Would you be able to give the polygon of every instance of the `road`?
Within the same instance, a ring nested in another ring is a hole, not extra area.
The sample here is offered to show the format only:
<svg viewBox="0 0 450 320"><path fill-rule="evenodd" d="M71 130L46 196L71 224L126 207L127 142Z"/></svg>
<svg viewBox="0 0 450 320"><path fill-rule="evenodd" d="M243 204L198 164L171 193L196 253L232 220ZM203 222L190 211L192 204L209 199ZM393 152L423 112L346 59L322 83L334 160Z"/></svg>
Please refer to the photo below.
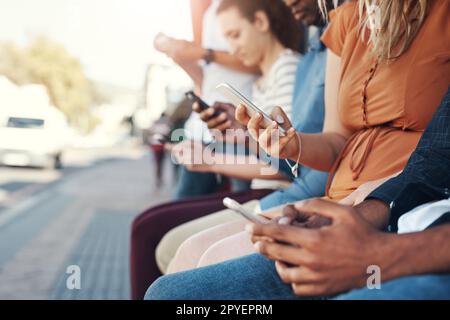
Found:
<svg viewBox="0 0 450 320"><path fill-rule="evenodd" d="M154 169L146 150L132 145L120 147L96 150L73 150L66 156L66 168L59 172L27 168L0 168L0 299L129 299L128 247L130 226L134 217L146 208L169 200L173 184L173 172L171 166L166 162L164 184L157 188L154 178ZM69 274L65 272L69 266L78 266L80 270L80 279L81 289L70 290L66 284Z"/></svg>

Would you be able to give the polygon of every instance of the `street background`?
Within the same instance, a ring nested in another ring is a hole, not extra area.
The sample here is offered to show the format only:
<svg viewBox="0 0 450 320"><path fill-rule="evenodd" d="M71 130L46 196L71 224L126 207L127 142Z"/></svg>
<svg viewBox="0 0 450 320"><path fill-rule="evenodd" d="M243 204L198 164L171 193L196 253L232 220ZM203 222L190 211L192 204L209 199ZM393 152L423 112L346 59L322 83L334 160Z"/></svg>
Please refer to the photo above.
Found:
<svg viewBox="0 0 450 320"><path fill-rule="evenodd" d="M148 132L163 113L177 108L183 100L185 91L193 89L192 81L174 62L153 48L154 37L160 32L185 40L192 40L190 1L170 0L125 0L0 0L0 299L130 299L129 264L129 242L131 222L142 211L170 199L174 190L175 169L167 154L163 162L162 177L158 180L154 150L149 145ZM81 290L69 290L66 285L68 266L76 265L81 268Z"/></svg>

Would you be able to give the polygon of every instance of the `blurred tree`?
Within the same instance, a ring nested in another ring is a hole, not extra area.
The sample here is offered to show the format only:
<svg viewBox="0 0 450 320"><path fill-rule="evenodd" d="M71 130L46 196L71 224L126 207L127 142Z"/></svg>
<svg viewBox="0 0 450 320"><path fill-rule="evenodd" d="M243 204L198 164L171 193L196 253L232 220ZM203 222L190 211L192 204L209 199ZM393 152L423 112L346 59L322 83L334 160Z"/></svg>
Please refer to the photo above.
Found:
<svg viewBox="0 0 450 320"><path fill-rule="evenodd" d="M6 76L12 81L20 85L32 83L37 84L42 84L47 88L49 96L53 104L65 114L70 124L85 133L92 131L98 123L98 119L93 116L91 109L94 103L104 102L104 98L99 95L90 81L86 78L79 60L71 56L63 46L48 39L41 37L34 40L28 48L20 48L10 43L1 45L0 50L0 73Z"/></svg>

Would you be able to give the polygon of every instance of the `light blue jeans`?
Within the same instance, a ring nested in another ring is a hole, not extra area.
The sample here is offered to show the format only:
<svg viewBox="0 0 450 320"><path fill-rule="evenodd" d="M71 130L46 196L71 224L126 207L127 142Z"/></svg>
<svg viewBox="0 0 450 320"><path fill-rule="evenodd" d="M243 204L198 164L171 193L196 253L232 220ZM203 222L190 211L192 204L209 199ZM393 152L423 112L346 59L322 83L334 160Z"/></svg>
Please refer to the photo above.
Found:
<svg viewBox="0 0 450 320"><path fill-rule="evenodd" d="M210 266L193 270L161 277L151 285L146 294L145 299L150 300L299 300L304 299L294 295L290 285L284 284L279 277L275 269L274 263L263 256L258 254L251 255ZM442 275L426 275L405 277L386 282L381 284L381 289L370 290L366 288L353 290L330 298L338 300L385 300L398 299L402 300L429 299L450 299L450 274Z"/></svg>
<svg viewBox="0 0 450 320"><path fill-rule="evenodd" d="M260 207L263 211L274 207L307 199L324 196L328 173L314 170L305 167L301 167L299 177L293 180L289 187L275 191L260 200ZM283 161L281 165L285 164Z"/></svg>

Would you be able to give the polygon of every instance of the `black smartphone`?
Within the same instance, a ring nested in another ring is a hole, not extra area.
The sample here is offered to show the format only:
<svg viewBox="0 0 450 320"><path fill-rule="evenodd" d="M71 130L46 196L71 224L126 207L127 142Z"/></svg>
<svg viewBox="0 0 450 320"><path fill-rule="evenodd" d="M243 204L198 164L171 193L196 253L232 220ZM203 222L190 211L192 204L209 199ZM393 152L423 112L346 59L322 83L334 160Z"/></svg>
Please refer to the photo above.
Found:
<svg viewBox="0 0 450 320"><path fill-rule="evenodd" d="M210 106L193 92L194 91L189 91L185 93L186 98L190 100L192 103L196 102L198 103L200 107L200 111L204 111L211 107Z"/></svg>

